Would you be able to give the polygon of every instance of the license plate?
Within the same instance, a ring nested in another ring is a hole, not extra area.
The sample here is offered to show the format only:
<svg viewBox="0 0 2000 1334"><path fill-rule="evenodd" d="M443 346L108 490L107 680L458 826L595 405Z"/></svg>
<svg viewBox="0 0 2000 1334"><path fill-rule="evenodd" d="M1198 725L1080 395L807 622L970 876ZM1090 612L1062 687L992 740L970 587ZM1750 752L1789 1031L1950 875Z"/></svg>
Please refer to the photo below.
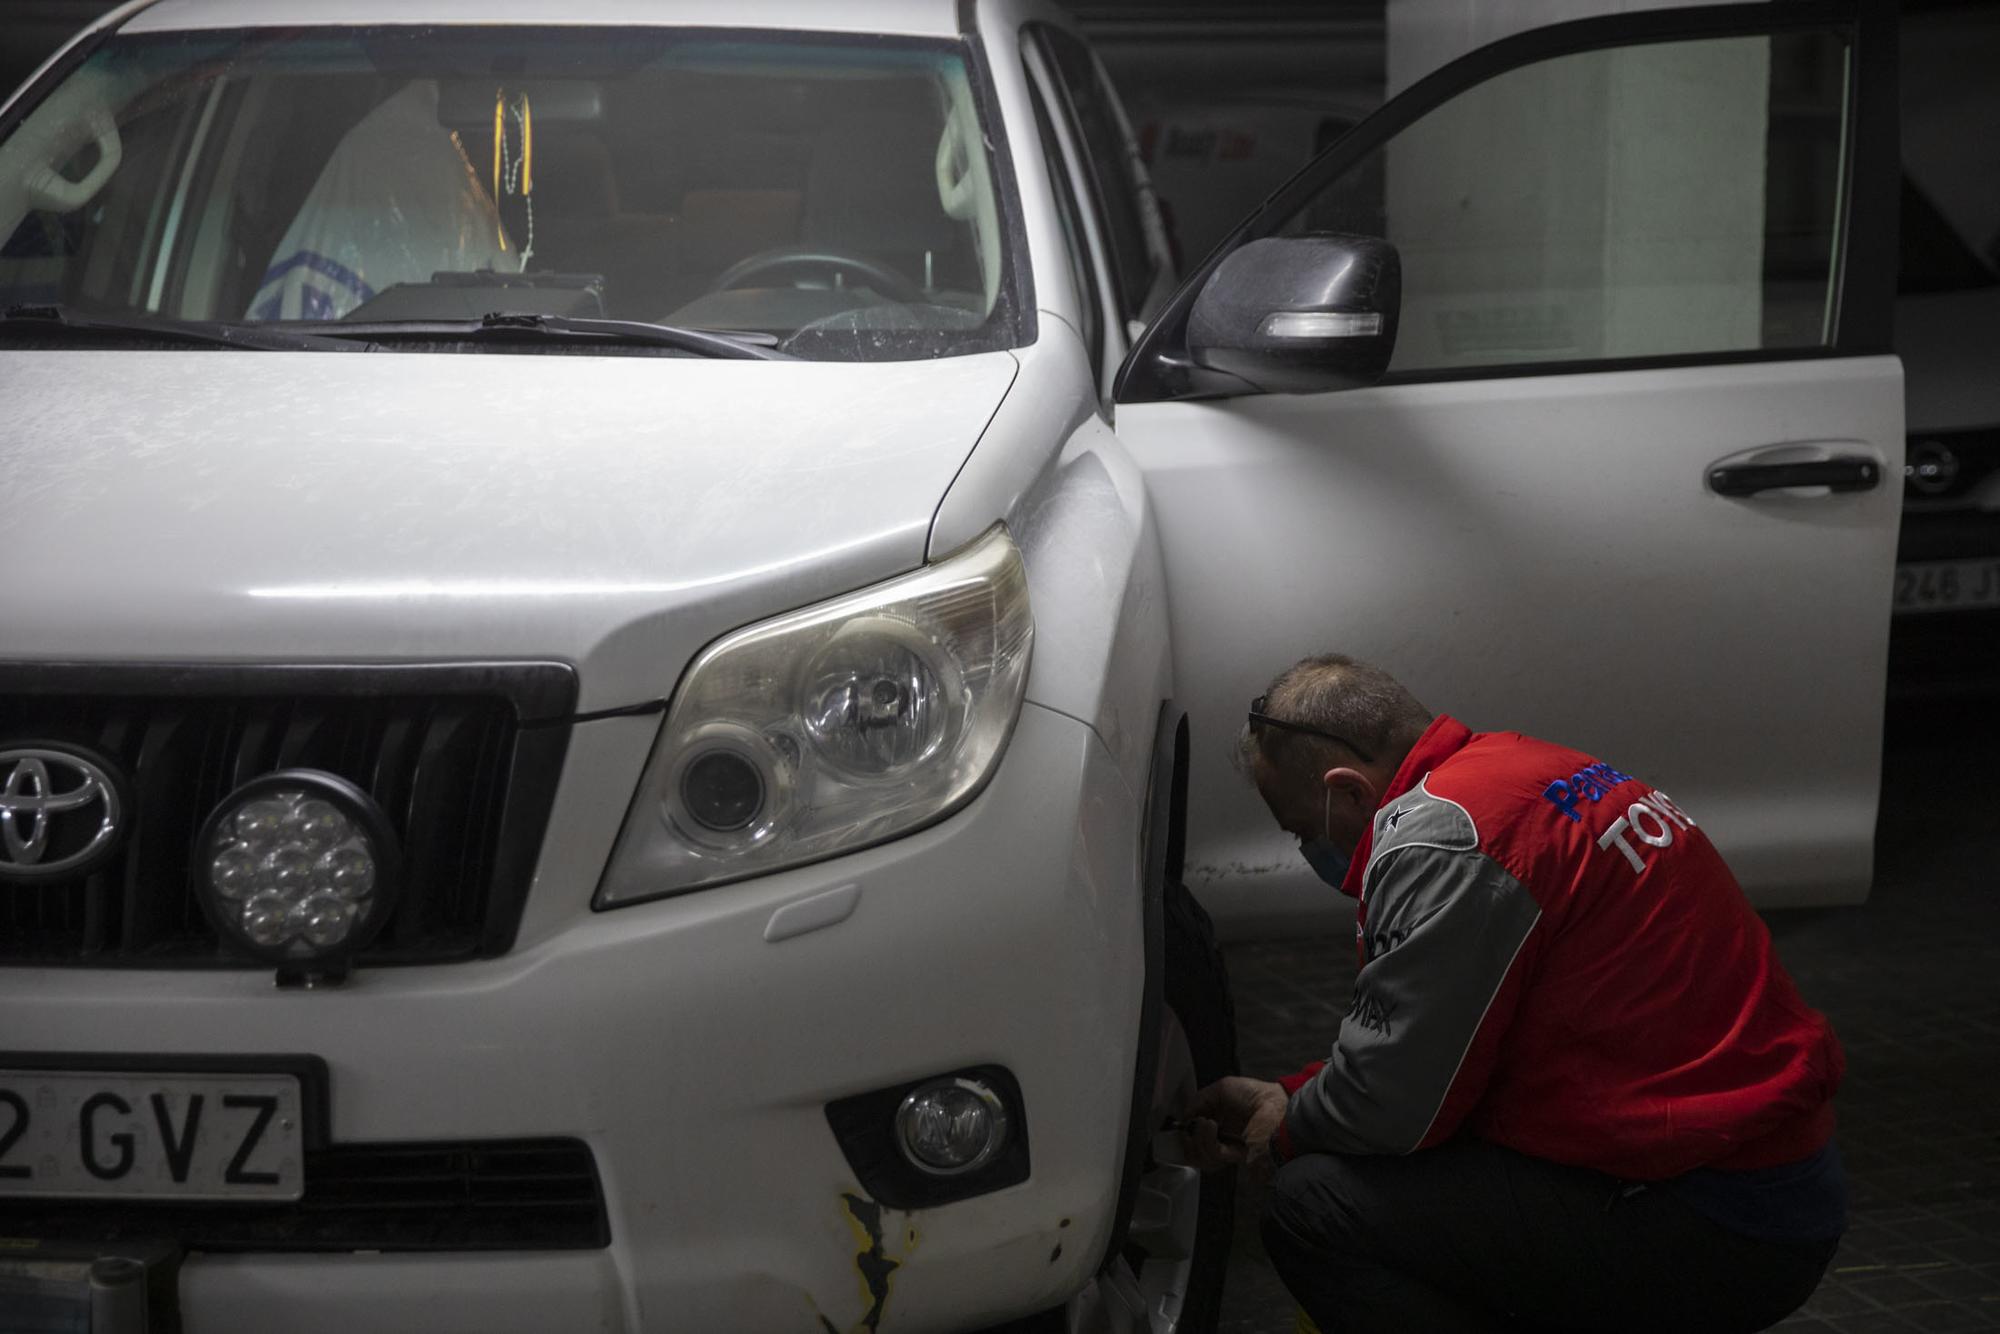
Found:
<svg viewBox="0 0 2000 1334"><path fill-rule="evenodd" d="M296 1075L257 1073L207 1074L96 1073L0 1069L0 1196L226 1201L295 1200L303 1194L304 1132L300 1080Z"/></svg>
<svg viewBox="0 0 2000 1334"><path fill-rule="evenodd" d="M2000 606L2000 557L1972 560L1940 561L1901 564L1897 567L1893 607L1896 613L1962 610Z"/></svg>

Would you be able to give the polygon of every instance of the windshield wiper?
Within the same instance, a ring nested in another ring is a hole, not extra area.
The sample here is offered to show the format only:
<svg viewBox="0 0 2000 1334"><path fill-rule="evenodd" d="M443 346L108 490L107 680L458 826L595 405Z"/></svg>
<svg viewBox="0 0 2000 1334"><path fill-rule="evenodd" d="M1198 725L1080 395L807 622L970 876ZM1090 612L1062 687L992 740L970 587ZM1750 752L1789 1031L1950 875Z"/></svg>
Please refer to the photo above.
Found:
<svg viewBox="0 0 2000 1334"><path fill-rule="evenodd" d="M241 324L141 316L76 315L55 304L10 306L0 313L0 332L103 335L119 339L136 338L263 351L366 351L366 346L320 335Z"/></svg>
<svg viewBox="0 0 2000 1334"><path fill-rule="evenodd" d="M643 322L518 312L494 312L475 320L400 320L328 324L325 336L389 340L410 338L479 339L542 339L598 341L669 348L718 359L796 360L791 355L777 350L770 335L751 332L736 334Z"/></svg>

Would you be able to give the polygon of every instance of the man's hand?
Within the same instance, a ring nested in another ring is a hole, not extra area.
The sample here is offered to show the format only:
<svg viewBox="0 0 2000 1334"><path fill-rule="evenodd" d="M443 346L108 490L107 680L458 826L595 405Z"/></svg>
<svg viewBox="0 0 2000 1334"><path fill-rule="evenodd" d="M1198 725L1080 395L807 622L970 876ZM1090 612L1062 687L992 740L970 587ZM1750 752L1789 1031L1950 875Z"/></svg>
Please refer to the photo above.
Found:
<svg viewBox="0 0 2000 1334"><path fill-rule="evenodd" d="M1190 1164L1205 1173L1233 1164L1247 1164L1257 1180L1267 1180L1272 1170L1267 1143L1284 1118L1290 1100L1281 1085L1233 1075L1211 1084L1197 1092L1181 1134Z"/></svg>

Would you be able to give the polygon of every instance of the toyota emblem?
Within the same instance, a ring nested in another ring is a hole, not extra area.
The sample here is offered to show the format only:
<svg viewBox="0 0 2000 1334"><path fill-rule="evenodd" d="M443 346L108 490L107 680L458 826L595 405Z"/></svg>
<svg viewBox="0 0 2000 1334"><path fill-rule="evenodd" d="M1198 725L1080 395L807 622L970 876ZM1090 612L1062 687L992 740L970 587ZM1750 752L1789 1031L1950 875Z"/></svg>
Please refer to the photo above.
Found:
<svg viewBox="0 0 2000 1334"><path fill-rule="evenodd" d="M74 748L48 743L23 743L0 749L0 882L27 882L83 875L102 863L113 852L125 810L114 768L109 762Z"/></svg>

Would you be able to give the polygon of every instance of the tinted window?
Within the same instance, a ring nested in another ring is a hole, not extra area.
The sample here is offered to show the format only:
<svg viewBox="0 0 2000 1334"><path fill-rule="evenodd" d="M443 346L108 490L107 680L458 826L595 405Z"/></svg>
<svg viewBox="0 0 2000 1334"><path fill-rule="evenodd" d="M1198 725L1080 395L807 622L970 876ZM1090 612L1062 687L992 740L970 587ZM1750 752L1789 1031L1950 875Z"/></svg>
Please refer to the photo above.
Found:
<svg viewBox="0 0 2000 1334"><path fill-rule="evenodd" d="M1151 286L1154 264L1148 247L1139 197L1137 165L1110 100L1110 93L1085 45L1058 30L1043 29L1044 44L1068 101L1084 152L1099 215L1105 224L1115 272L1119 310L1128 318L1136 318Z"/></svg>
<svg viewBox="0 0 2000 1334"><path fill-rule="evenodd" d="M1384 236L1397 246L1403 262L1402 320L1392 371L1415 372L1500 365L1815 347L1828 344L1846 82L1846 45L1831 33L1803 32L1770 36L1682 41L1561 56L1498 74L1430 112L1350 169L1291 222L1289 232L1342 231Z"/></svg>
<svg viewBox="0 0 2000 1334"><path fill-rule="evenodd" d="M1044 157L1056 202L1083 322L1082 338L1090 353L1093 375L1101 373L1104 339L1101 293L1091 261L1083 218L1048 109L1038 84L1030 73L1028 83Z"/></svg>

